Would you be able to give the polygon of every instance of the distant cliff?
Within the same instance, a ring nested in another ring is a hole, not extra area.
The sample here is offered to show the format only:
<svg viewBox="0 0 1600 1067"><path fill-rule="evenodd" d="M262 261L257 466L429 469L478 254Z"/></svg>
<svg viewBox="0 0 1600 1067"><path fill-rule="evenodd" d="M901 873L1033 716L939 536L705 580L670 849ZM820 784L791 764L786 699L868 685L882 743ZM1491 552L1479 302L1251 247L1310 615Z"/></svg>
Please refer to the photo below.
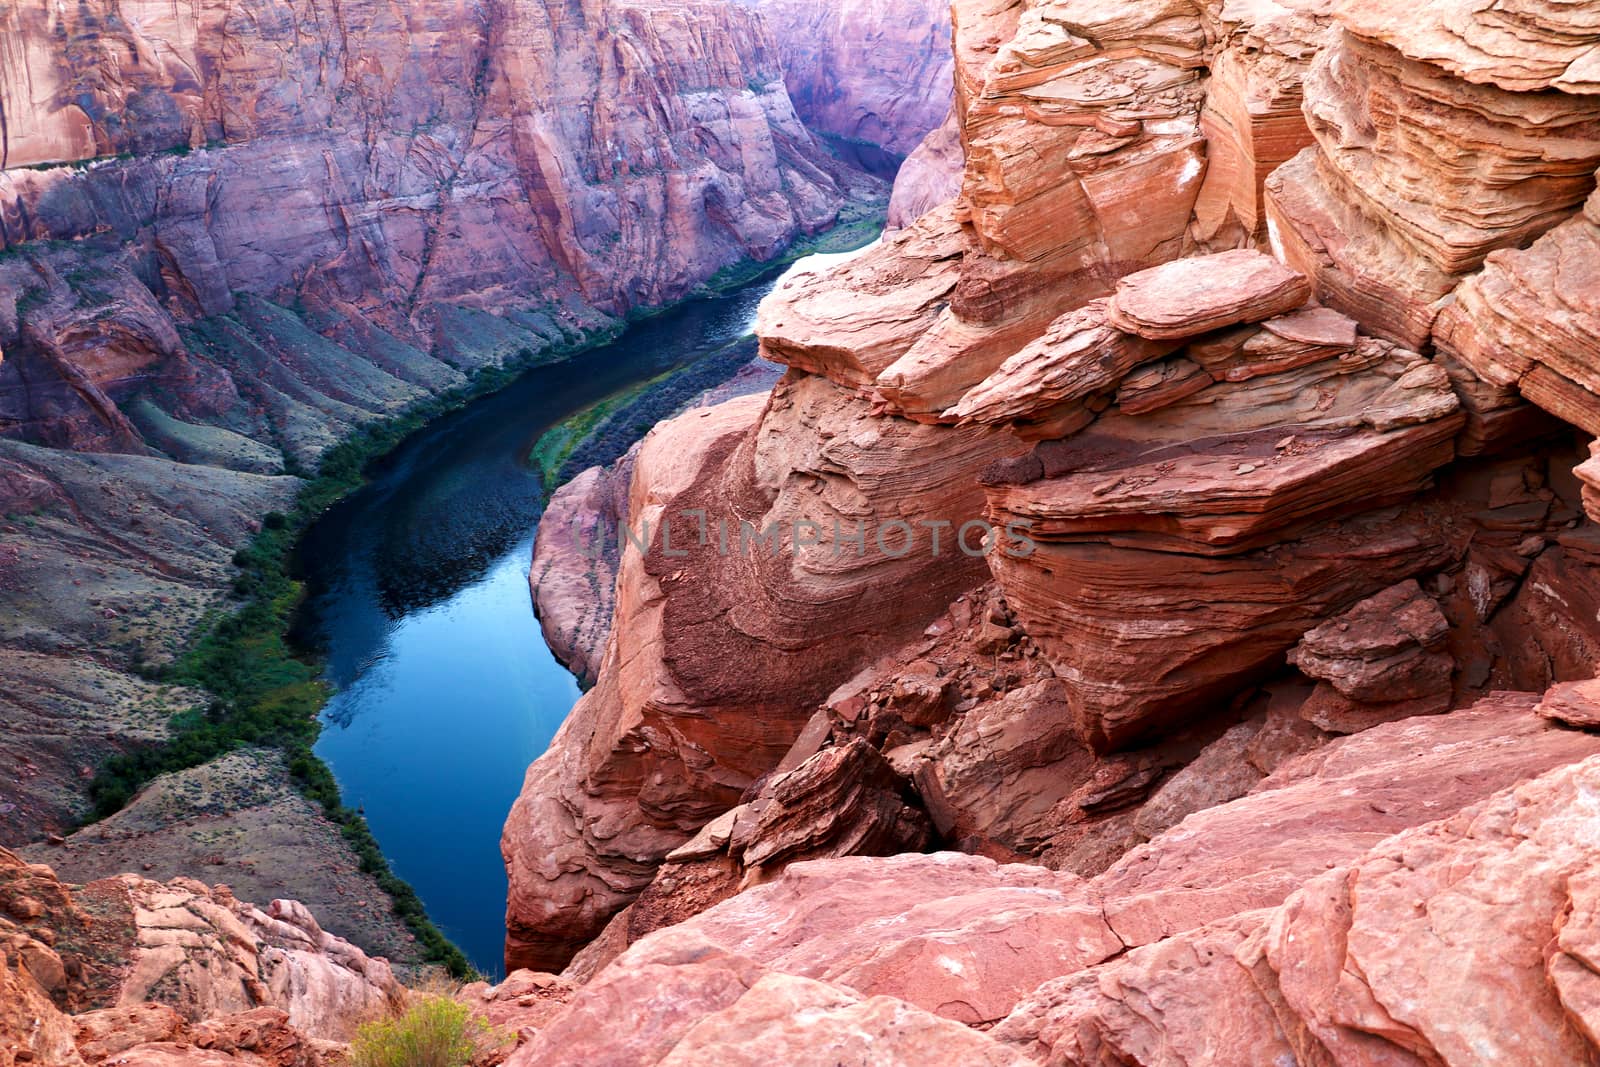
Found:
<svg viewBox="0 0 1600 1067"><path fill-rule="evenodd" d="M777 41L789 93L802 120L819 132L848 141L878 146L902 158L910 154L926 134L936 128L949 113L952 97L951 10L946 0L865 0L744 0L765 15Z"/></svg>
<svg viewBox="0 0 1600 1067"><path fill-rule="evenodd" d="M799 120L785 87L780 51L761 13L727 0L465 2L461 0L179 0L158 4L23 1L0 8L0 680L1 755L20 770L0 783L0 844L16 845L69 829L86 810L85 788L106 756L161 737L192 694L168 696L128 670L169 661L236 577L230 559L273 511L290 511L300 478L353 429L479 379L482 372L554 358L618 326L629 311L686 297L724 268L773 256L888 192L883 183L842 165ZM339 901L307 898L346 925Z"/></svg>

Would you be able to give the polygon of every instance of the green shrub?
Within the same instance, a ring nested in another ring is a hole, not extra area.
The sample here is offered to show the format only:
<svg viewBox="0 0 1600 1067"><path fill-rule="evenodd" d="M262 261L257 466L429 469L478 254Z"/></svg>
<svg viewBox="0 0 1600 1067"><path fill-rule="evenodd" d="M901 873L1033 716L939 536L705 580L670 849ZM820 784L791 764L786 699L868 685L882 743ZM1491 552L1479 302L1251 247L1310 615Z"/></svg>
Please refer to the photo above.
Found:
<svg viewBox="0 0 1600 1067"><path fill-rule="evenodd" d="M500 1043L498 1036L485 1020L473 1014L469 1007L444 996L428 996L418 1000L401 1015L363 1024L351 1046L349 1062L352 1067L466 1067L477 1054Z"/></svg>

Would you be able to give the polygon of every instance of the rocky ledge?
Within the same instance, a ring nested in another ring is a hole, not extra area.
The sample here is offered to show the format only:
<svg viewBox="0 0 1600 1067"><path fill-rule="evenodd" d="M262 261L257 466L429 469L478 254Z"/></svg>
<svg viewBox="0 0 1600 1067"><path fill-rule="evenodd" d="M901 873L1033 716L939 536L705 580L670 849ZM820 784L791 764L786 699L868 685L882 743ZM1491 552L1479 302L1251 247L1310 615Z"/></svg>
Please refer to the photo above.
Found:
<svg viewBox="0 0 1600 1067"><path fill-rule="evenodd" d="M596 685L528 776L504 833L511 964L563 971L571 999L512 1053L512 1064L809 1062L1466 1064L1587 1062L1599 1055L1584 929L1597 760L1593 677L1600 662L1595 370L1600 96L1592 79L1600 25L1571 5L1436 0L1415 11L1375 0L1316 4L959 0L953 6L956 108L903 188L903 206L948 179L958 190L850 263L790 279L760 309L762 351L790 369L765 402L744 400L659 426L633 467L627 515L659 535L622 553ZM901 521L909 542L855 531Z"/></svg>

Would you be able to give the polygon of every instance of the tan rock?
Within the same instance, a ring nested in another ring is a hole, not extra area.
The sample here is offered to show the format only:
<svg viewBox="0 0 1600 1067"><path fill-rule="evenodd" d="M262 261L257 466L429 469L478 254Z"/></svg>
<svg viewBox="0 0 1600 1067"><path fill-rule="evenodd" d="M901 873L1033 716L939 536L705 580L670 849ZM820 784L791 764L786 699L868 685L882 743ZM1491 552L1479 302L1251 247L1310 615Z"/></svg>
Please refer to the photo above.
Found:
<svg viewBox="0 0 1600 1067"><path fill-rule="evenodd" d="M790 975L768 974L730 1006L699 1020L661 1062L662 1067L695 1067L712 1064L734 1067L758 1067L775 1062L795 1064L868 1062L885 1067L919 1067L931 1062L958 1063L975 1067L1021 1067L1022 1058L974 1030L889 997L860 998L836 986Z"/></svg>
<svg viewBox="0 0 1600 1067"><path fill-rule="evenodd" d="M1593 729L1600 726L1600 680L1588 680L1558 684L1547 691L1535 709L1538 715L1582 729Z"/></svg>
<svg viewBox="0 0 1600 1067"><path fill-rule="evenodd" d="M1266 255L1249 249L1178 260L1122 278L1106 312L1109 323L1119 329L1155 340L1183 339L1240 323L1256 322L1292 311L1306 301L1312 291L1305 277Z"/></svg>
<svg viewBox="0 0 1600 1067"><path fill-rule="evenodd" d="M1600 388L1600 304L1594 296L1600 289L1595 263L1600 260L1600 200L1592 196L1584 211L1546 233L1527 248L1495 252L1481 270L1458 289L1456 302L1444 311L1434 329L1438 345L1490 385L1516 389L1522 396L1563 420L1595 433L1600 421L1594 412L1593 397Z"/></svg>
<svg viewBox="0 0 1600 1067"><path fill-rule="evenodd" d="M1600 94L1600 56L1593 38L1600 33L1600 22L1590 10L1536 0L1518 0L1492 8L1460 0L1432 0L1403 12L1379 0L1338 0L1331 6L1338 20L1360 35L1385 42L1410 57L1433 63L1472 83L1491 84L1520 93L1552 88L1574 94Z"/></svg>
<svg viewBox="0 0 1600 1067"><path fill-rule="evenodd" d="M879 246L830 270L793 275L762 302L757 325L764 357L854 388L869 383L911 347L936 319L940 305L957 282L964 241L948 207L921 216L914 225L885 238ZM841 287L851 294L849 301L838 298Z"/></svg>

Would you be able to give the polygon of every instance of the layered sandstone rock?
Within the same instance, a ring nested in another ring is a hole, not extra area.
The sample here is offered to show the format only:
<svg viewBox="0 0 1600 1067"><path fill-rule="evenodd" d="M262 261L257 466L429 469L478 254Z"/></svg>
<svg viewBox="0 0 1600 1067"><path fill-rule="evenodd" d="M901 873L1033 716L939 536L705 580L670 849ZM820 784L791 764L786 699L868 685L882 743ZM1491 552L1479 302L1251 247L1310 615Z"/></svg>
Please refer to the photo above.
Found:
<svg viewBox="0 0 1600 1067"><path fill-rule="evenodd" d="M1260 229L1259 181L1303 139L1296 111L1283 101L1298 101L1298 73L1309 59L1319 20L1274 8L1241 14L1171 5L1126 18L1116 7L1083 1L1042 4L1024 13L1009 3L958 5L955 23L957 105L949 123L909 164L894 221L905 225L929 207L932 189L946 188L950 169L938 163L961 145L966 159L952 228L942 215L925 215L898 252L888 246L870 263L833 281L874 295L886 277L923 283L884 299L833 306L829 321L806 309L816 301L803 289L776 303L760 330L771 357L849 385L873 384L889 411L934 423L969 389L1064 313L1104 293L1120 275L1182 255L1199 226L1207 241L1225 247ZM1203 223L1196 205L1205 177L1201 112L1206 99L1205 62L1227 54L1240 74L1218 101L1238 126L1229 167L1208 194ZM1275 79L1289 87L1279 97L1257 87ZM863 336L876 322L886 327L881 338ZM1256 100L1271 97L1260 115Z"/></svg>
<svg viewBox="0 0 1600 1067"><path fill-rule="evenodd" d="M1448 295L1491 251L1523 246L1568 216L1593 187L1600 104L1586 85L1582 55L1589 26L1581 12L1534 4L1489 17L1481 5L1442 0L1422 15L1363 0L1329 5L1342 28L1308 71L1306 115L1317 142L1272 176L1268 183L1274 245L1289 262L1314 278L1320 298L1359 319L1372 332L1411 347L1423 347Z"/></svg>
<svg viewBox="0 0 1600 1067"><path fill-rule="evenodd" d="M159 999L191 1023L260 1007L280 1008L294 1027L313 1037L347 1041L359 1023L398 1003L403 994L386 961L372 958L348 943L323 931L309 911L295 901L275 901L265 910L238 901L226 887L211 888L188 880L158 883L129 874L69 890L46 865L29 865L0 849L7 930L24 945L21 959L43 986L71 1010L132 1006Z"/></svg>
<svg viewBox="0 0 1600 1067"><path fill-rule="evenodd" d="M1595 399L1600 387L1600 240L1600 195L1592 194L1581 212L1557 226L1526 248L1498 251L1489 256L1484 268L1457 289L1455 302L1442 313L1434 331L1437 344L1484 381L1496 387L1509 388L1563 420L1594 433L1600 425Z"/></svg>
<svg viewBox="0 0 1600 1067"><path fill-rule="evenodd" d="M1598 767L1593 757L1488 798L1444 820L1395 835L1353 864L1339 866L1312 880L1274 911L1246 913L1130 953L1118 961L1040 987L993 1035L1039 1062L1088 1062L1105 1057L1138 1064L1163 1063L1172 1054L1202 1057L1220 1046L1251 1063L1290 1055L1298 1061L1369 1063L1481 1062L1509 1059L1532 1063L1588 1062L1595 1054L1587 938L1592 808L1583 798Z"/></svg>
<svg viewBox="0 0 1600 1067"><path fill-rule="evenodd" d="M1313 678L1321 680L1302 711L1304 717L1322 729L1349 734L1380 722L1446 710L1451 703L1454 660L1444 646L1450 625L1435 600L1423 593L1414 581L1404 582L1363 601L1306 634L1288 654L1288 661Z"/></svg>
<svg viewBox="0 0 1600 1067"><path fill-rule="evenodd" d="M1450 1042L1449 1004L1517 988L1515 1000L1552 1023L1533 1029L1554 1052L1537 1062L1577 1062L1588 1054L1572 1039L1589 1011L1583 998L1581 878L1596 814L1580 799L1600 742L1594 735L1553 727L1534 713L1530 696L1504 695L1469 711L1382 726L1288 763L1247 797L1192 816L1094 880L950 853L796 864L775 880L642 940L594 977L542 1031L512 1054L511 1064L576 1064L604 1051L621 1062L646 1064L732 1056L774 1011L766 992L797 980L823 997L806 1025L831 1034L828 1005L865 997L898 1011L903 1038L976 1041L964 1062L1013 1053L1030 1063L1097 1062L1097 1057L1152 1064L1174 1049L1203 1060L1215 1049L1253 1063L1284 1054L1320 1058L1352 1041L1349 1062L1375 1062L1374 1039L1419 1044L1322 991L1349 953L1343 989L1367 990L1413 1031ZM1442 958L1461 961L1458 969L1417 969L1378 930L1451 930ZM1470 962L1489 944L1527 945L1528 955L1474 966ZM938 1018L997 1025L986 1034L945 1030ZM1418 893L1446 910L1437 918L1410 919ZM1463 855L1476 859L1469 883L1434 873L1458 869ZM636 1025L623 1035L605 1024L621 1008ZM1497 1023L1496 1041L1517 1041L1519 1021ZM1375 888L1351 899L1348 886L1370 878ZM1562 933L1555 954L1540 954L1554 928ZM1514 909L1495 904L1507 891L1519 897Z"/></svg>
<svg viewBox="0 0 1600 1067"><path fill-rule="evenodd" d="M341 939L325 933L303 905L277 900L265 911L237 901L226 887L211 888L185 879L163 884L130 875L69 888L45 865L31 865L0 848L0 935L5 963L0 970L0 1061L71 1066L104 1062L187 1065L237 1063L276 1067L319 1067L332 1044L349 1040L359 1025L400 1005L406 996L384 960L371 958Z"/></svg>
<svg viewBox="0 0 1600 1067"><path fill-rule="evenodd" d="M635 913L614 920L572 974L648 992L651 1017L681 1021L658 971L619 974L638 953L784 880L722 899L765 876L740 856L771 784L802 765L843 768L864 741L906 778L946 844L1085 872L1123 901L1103 920L1128 945L1276 904L1317 871L1303 856L1355 859L1381 836L1434 817L1433 792L1458 805L1591 750L1504 699L1441 726L1364 730L1336 748L1400 774L1382 750L1425 736L1449 753L1504 733L1519 753L1461 794L1441 780L1369 817L1329 798L1387 787L1278 779L1295 755L1389 717L1462 706L1496 685L1538 686L1592 672L1588 535L1576 523L1580 486L1527 441L1553 428L1518 399L1515 381L1476 376L1464 351L1429 359L1434 316L1465 273L1558 223L1591 188L1591 101L1466 80L1430 56L1342 28L1340 6L1312 15L1269 5L1052 3L958 3L954 12L956 99L950 131L966 155L960 193L850 264L794 278L763 305L758 328L766 354L792 369L749 447L760 485L804 478L823 515L935 516L930 498L910 491L933 454L957 480L981 450L998 460L982 474L990 522L1026 532L1026 551L989 553L999 608L980 621L969 595L886 658L882 641L851 661L775 619L846 634L860 605L827 567L795 568L770 620L723 591L774 588L697 554L661 562L667 628L643 627L637 654L620 638L599 682L669 693L676 718L697 715L693 773L717 773L733 758L764 767L717 784L722 801L676 787L646 820L676 828L661 838L600 815L602 741L530 779L506 837L514 871L554 839L593 875L584 894L572 869L517 881L512 900L514 960L548 962L546 931L576 937L649 881ZM883 808L832 781L839 809L810 810L820 790L763 813L775 843L838 842L830 831ZM683 503L752 520L774 514L769 498L750 500L741 444ZM690 950L689 1001L753 984L743 943ZM1186 827L1215 813L1218 839L1251 840L1246 821L1300 835L1206 856L1188 851ZM874 595L936 608L923 576L880 568ZM785 658L803 646L828 679L880 660L824 700ZM1493 146L1485 175L1464 164L1433 175L1423 162L1481 140ZM894 481L863 482L855 448L891 454L908 472ZM628 754L641 767L678 742L641 728ZM1530 35L1558 39L1577 15L1530 15ZM1324 833L1274 816L1337 808ZM788 762L765 728L781 716L800 764ZM781 684L795 704L733 700ZM952 660L944 636L952 627L969 633L968 649ZM650 871L677 835L691 843L656 875ZM538 809L564 828L526 838ZM613 781L629 796L645 772L631 768ZM675 597L704 599L695 612L671 613ZM741 663L738 683L716 673L716 661ZM1286 673L1294 656L1321 688ZM951 979L916 972L934 996ZM643 934L722 900L711 913ZM814 414L782 417L797 396ZM993 677L970 684L984 656ZM1248 921L1218 936L1247 939ZM1420 778L1448 772L1422 759ZM1457 456L1500 454L1454 468Z"/></svg>
<svg viewBox="0 0 1600 1067"><path fill-rule="evenodd" d="M547 754L534 764L502 838L513 885L508 914L510 960L525 966L557 967L650 881L653 867L710 819L738 803L747 787L778 764L826 693L871 660L874 648L897 645L915 633L984 571L982 557L956 549L953 528L982 511L975 475L1005 444L968 433L958 463L942 450L951 431L872 415L868 404L820 377L802 376L781 383L770 399L748 398L689 413L655 431L639 452L629 507L630 525L653 538L647 552L626 546L617 585L618 616L595 689L580 702ZM930 522L947 524L942 551L932 553ZM897 528L877 520L892 507Z"/></svg>
<svg viewBox="0 0 1600 1067"><path fill-rule="evenodd" d="M1129 276L1109 303L1092 302L1064 317L967 394L949 414L963 422L1005 425L1026 439L1043 439L1031 452L986 472L991 512L999 523L1028 529L1034 551L992 555L991 565L1028 629L1060 670L1081 738L1101 748L1120 746L1224 695L1271 665L1299 636L1293 620L1310 621L1406 576L1442 566L1455 558L1425 512L1412 513L1410 530L1389 516L1355 517L1342 532L1316 526L1317 519L1404 503L1428 486L1432 471L1450 461L1461 418L1445 371L1416 355L1359 335L1354 322L1325 308L1290 309L1306 296L1305 279L1258 252L1240 251L1189 259ZM1224 597L1197 603L1190 593L1198 573ZM1151 611L1163 619L1156 630L1144 625ZM1129 376L1144 364L1155 364L1141 379Z"/></svg>
<svg viewBox="0 0 1600 1067"><path fill-rule="evenodd" d="M271 295L313 268L320 293L371 308L404 293L403 305L473 295L472 305L500 306L517 298L499 287L543 288L563 275L597 302L660 302L706 276L733 253L768 255L799 228L815 228L838 208L838 192L788 101L775 44L762 20L735 4L682 0L671 5L591 4L571 18L537 3L476 12L441 3L397 17L374 6L300 13L274 2L247 13L224 6L187 5L164 17L122 22L89 8L58 13L36 4L8 11L11 56L4 85L7 167L193 147L191 156L7 176L7 242L88 232L98 225L155 227L173 273L198 280L205 262L227 271L228 287ZM115 217L97 216L92 193L107 181L137 188ZM636 233L635 224L671 216L680 224ZM321 209L343 204L343 225L328 227ZM70 56L56 46L58 34L77 42Z"/></svg>

